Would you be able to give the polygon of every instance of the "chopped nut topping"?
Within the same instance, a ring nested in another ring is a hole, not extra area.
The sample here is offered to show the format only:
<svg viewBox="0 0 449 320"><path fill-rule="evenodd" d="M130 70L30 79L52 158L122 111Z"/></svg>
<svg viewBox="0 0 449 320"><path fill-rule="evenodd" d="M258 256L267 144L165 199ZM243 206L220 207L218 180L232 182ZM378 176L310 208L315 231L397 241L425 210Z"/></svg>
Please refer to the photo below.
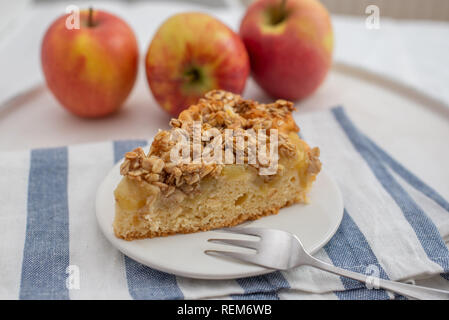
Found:
<svg viewBox="0 0 449 320"><path fill-rule="evenodd" d="M320 172L321 168L321 163L319 159L320 152L319 148L317 148L315 147L309 151L310 157L310 161L307 171L312 174L316 174Z"/></svg>
<svg viewBox="0 0 449 320"><path fill-rule="evenodd" d="M156 158L152 158L152 171L157 174L161 172L164 167L165 164L163 160L161 159Z"/></svg>
<svg viewBox="0 0 449 320"><path fill-rule="evenodd" d="M254 164L249 162L252 155L246 146L254 137L247 136L243 150L237 143L235 134L229 141L225 141L225 130L230 129L243 133L250 128L256 131L260 129L265 130L268 137L270 129L279 129L278 141L279 155L292 158L297 152L296 147L288 140L288 133L299 131L291 115L294 108L292 103L284 100L279 100L269 104L261 104L251 100L244 100L239 95L219 90L214 90L207 93L197 104L193 105L181 113L178 118L170 121L171 130L160 130L155 137L147 156L141 147L127 153L125 159L120 168L120 173L128 178L150 184L158 189L167 197L172 196L179 200L199 189L200 180L209 177L218 177L221 173L224 164L202 162L198 164L193 163L185 164L181 163L175 164L170 161L170 152L176 142L171 139L171 134L179 128L184 129L192 139L193 133L193 123L198 120L201 124L201 130L216 129L221 137L221 146L224 151L226 143L234 146L234 152L243 152L245 163L258 168L268 165L257 160ZM319 151L313 148L310 152L312 161L309 170L319 172ZM283 174L283 166L278 169L277 174ZM205 142L203 142L201 153L205 150ZM213 143L218 143L219 139L214 139ZM271 142L267 141L267 150Z"/></svg>

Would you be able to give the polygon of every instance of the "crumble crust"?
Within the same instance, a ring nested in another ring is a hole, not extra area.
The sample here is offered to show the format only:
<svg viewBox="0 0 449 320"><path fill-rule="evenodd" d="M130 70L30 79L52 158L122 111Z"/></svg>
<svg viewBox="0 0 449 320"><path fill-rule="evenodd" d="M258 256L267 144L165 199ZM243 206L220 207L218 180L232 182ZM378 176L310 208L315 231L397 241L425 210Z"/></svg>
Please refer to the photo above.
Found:
<svg viewBox="0 0 449 320"><path fill-rule="evenodd" d="M265 130L267 137L267 150L270 145L269 135L270 129L278 129L278 145L279 155L285 157L294 157L297 153L295 145L289 142L288 133L300 131L294 121L291 113L294 109L292 102L281 100L268 104L264 104L249 100L242 99L239 95L220 90L214 90L209 92L196 104L183 111L177 119L170 119L171 130L159 130L151 146L149 153L145 154L141 147L125 154L125 159L120 168L121 175L146 185L148 189L153 190L154 196L147 199L147 205L154 201L160 191L166 198L176 192L180 203L186 195L193 196L198 189L200 181L206 177L217 177L221 172L224 165L215 163L202 163L176 164L170 161L170 151L177 142L171 138L173 132L178 129L182 129L189 134L189 141L193 142L193 122L201 122L201 132L215 128L222 135L221 146L224 156L225 144L231 142L234 146L233 150L235 158L237 152L244 152L244 163L259 168L269 165L265 158L263 162L257 156L255 164L248 162L248 148L246 148L249 139L254 138L245 134L245 130L252 129L256 131L260 129ZM307 151L311 160L308 169L309 173L319 173L321 166L318 147ZM245 148L241 149L241 145L236 144L236 136L240 133L245 136ZM234 129L234 137L226 142L225 129ZM201 141L201 153L209 142ZM282 174L283 168L279 163L276 174ZM265 176L264 179L269 179L276 175Z"/></svg>

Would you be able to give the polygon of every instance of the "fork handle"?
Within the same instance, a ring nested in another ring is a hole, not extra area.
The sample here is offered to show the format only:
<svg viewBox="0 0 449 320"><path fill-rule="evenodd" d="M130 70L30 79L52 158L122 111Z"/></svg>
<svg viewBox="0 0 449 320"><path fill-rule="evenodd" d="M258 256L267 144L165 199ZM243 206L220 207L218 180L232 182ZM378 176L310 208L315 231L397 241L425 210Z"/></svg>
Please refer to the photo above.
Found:
<svg viewBox="0 0 449 320"><path fill-rule="evenodd" d="M400 282L387 280L375 277L371 277L377 288L375 289L385 289L402 295L413 299L428 300L449 300L449 291L448 291L413 285ZM368 279L366 275L354 272L334 266L312 257L307 265L309 265L334 274L360 281L366 283Z"/></svg>

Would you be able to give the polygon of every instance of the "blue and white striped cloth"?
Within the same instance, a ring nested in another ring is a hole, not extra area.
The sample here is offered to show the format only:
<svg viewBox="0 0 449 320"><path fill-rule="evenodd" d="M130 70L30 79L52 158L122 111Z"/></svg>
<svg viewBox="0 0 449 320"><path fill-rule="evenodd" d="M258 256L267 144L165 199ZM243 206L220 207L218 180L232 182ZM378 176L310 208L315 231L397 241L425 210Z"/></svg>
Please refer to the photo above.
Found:
<svg viewBox="0 0 449 320"><path fill-rule="evenodd" d="M189 279L168 274L146 267L123 255L108 243L97 226L94 206L96 189L111 167L128 151L147 142L132 140L17 152L0 152L0 299L191 299L202 298L267 299L319 298L340 299L388 299L396 297L382 290L368 290L361 283L332 275L309 267L301 267L285 272L275 272L267 275L243 279L218 281ZM332 264L355 271L395 280L415 279L437 277L442 281L449 281L449 252L445 242L449 237L449 203L395 160L355 127L342 108L335 108L330 111L308 114L297 119L302 129L301 133L311 145L321 147L323 165L334 176L340 187L344 198L345 210L342 223L334 238L315 256ZM65 285L71 272L69 266L75 266L79 272L79 288Z"/></svg>

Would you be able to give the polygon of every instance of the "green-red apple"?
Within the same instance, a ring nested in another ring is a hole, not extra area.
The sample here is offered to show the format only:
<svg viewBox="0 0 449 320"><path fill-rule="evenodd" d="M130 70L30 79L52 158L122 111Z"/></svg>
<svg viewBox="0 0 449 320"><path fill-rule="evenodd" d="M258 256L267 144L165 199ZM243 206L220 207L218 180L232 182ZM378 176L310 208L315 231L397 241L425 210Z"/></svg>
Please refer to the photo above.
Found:
<svg viewBox="0 0 449 320"><path fill-rule="evenodd" d="M175 117L184 109L194 103L208 91L214 89L222 89L236 93L241 93L244 88L250 69L248 56L244 45L239 36L224 24L211 16L201 13L183 13L172 16L163 23L157 31L148 49L146 57L146 73L149 85L153 95L162 108Z"/></svg>
<svg viewBox="0 0 449 320"><path fill-rule="evenodd" d="M128 96L135 82L138 64L138 48L136 39L132 30L122 19L103 11L98 10L80 11L80 29L71 29L66 26L67 15L60 17L49 27L42 42L41 57L42 66L48 87L57 99L66 109L79 116L86 117L98 117L107 115L117 110Z"/></svg>
<svg viewBox="0 0 449 320"><path fill-rule="evenodd" d="M333 33L329 14L323 5L318 0L260 0L253 3L248 9L241 23L240 34L249 54L252 74L257 83L269 94L277 98L282 98L290 100L302 99L312 93L323 81L331 65L333 46Z"/></svg>

